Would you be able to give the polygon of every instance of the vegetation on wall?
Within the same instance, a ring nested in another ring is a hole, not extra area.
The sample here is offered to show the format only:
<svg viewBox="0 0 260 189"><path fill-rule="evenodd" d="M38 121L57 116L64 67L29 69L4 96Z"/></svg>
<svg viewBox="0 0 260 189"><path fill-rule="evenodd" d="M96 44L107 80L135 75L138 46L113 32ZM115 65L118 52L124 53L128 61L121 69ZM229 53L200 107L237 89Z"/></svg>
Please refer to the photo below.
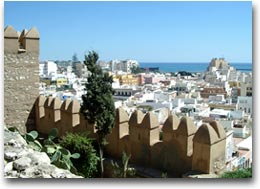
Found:
<svg viewBox="0 0 260 189"><path fill-rule="evenodd" d="M95 177L97 172L98 157L96 151L93 146L92 144L93 140L88 137L86 133L77 134L69 133L67 134L61 138L60 143L61 146L67 149L72 153L80 152L80 158L78 159L72 159L73 164L81 175L87 178Z"/></svg>
<svg viewBox="0 0 260 189"><path fill-rule="evenodd" d="M27 143L29 145L35 150L37 151L41 151L42 150L42 146L40 142L37 140L38 136L38 132L36 131L30 131L32 132L27 133L21 136L23 136L23 137Z"/></svg>
<svg viewBox="0 0 260 189"><path fill-rule="evenodd" d="M69 170L73 173L75 174L77 173L77 169L75 167L72 162L72 159L77 159L81 156L80 155L79 153L75 153L71 154L70 151L65 148L63 148L60 144L56 144L54 141L58 136L58 130L55 128L53 128L50 132L47 139L45 140L44 141L44 145L41 151L45 152L50 157L51 161L51 163L57 166L57 167Z"/></svg>
<svg viewBox="0 0 260 189"><path fill-rule="evenodd" d="M51 163L60 168L69 170L76 175L77 171L77 170L74 166L71 160L73 159L77 159L81 156L80 155L79 153L75 153L71 154L71 152L65 148L58 144L54 142L58 135L58 130L54 127L50 132L47 139L43 141L43 145L37 140L38 136L38 132L36 131L32 131L21 136L23 136L23 137L26 141L28 145L32 148L37 151L45 152L49 157L51 161Z"/></svg>
<svg viewBox="0 0 260 189"><path fill-rule="evenodd" d="M134 168L130 168L128 165L129 160L131 157L131 155L127 155L123 150L122 159L122 166L118 165L118 163L114 162L112 162L112 164L114 171L113 176L117 178L121 178L134 177L136 173L136 172Z"/></svg>
<svg viewBox="0 0 260 189"><path fill-rule="evenodd" d="M252 178L252 168L247 168L249 169L239 169L235 171L231 172L227 172L220 176L220 178Z"/></svg>
<svg viewBox="0 0 260 189"><path fill-rule="evenodd" d="M44 140L42 145L37 139L39 135L37 131L32 131L23 135L22 135L25 140L30 147L37 151L44 152L48 155L51 160L51 163L57 166L57 167L69 170L73 173L82 176L86 178L96 177L97 173L98 173L97 166L99 158L93 144L93 139L88 137L87 133L73 134L75 133L68 133L59 140L57 140L58 132L57 128L53 128L49 134L47 139ZM9 131L19 131L15 128L10 128ZM55 144L54 140L60 142Z"/></svg>

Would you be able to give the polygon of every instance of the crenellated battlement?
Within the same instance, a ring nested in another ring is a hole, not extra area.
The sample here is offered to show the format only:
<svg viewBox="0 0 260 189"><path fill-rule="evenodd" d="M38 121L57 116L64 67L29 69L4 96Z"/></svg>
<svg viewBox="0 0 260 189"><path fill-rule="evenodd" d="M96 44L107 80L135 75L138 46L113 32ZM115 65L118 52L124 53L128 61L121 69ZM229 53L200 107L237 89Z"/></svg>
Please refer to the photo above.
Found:
<svg viewBox="0 0 260 189"><path fill-rule="evenodd" d="M39 40L40 38L38 30L34 27L28 31L25 28L21 33L17 31L11 26L7 26L4 30L4 52L7 53L15 53L13 54L20 53L24 53L28 52L39 53Z"/></svg>
<svg viewBox="0 0 260 189"><path fill-rule="evenodd" d="M198 130L189 117L183 117L179 119L176 115L170 115L165 122L161 130L157 117L151 112L144 114L138 110L133 113L130 118L126 112L121 108L116 110L115 126L107 137L109 143L106 147L106 153L116 158L121 158L123 150L131 155L131 162L145 166L153 167L173 174L180 175L192 170L207 173L217 173L221 172L225 164L225 149L226 135L223 127L216 122L208 124L203 124ZM67 100L62 102L57 98L39 96L35 102L36 120L36 129L40 132L48 134L52 128L56 127L59 131L60 137L67 132L75 132L90 131L91 135L95 137L95 129L93 125L88 124L84 117L80 112L80 105L78 101ZM160 133L161 131L164 139L160 140Z"/></svg>
<svg viewBox="0 0 260 189"><path fill-rule="evenodd" d="M4 118L5 126L10 127L15 126L21 133L25 133L30 130L34 129L35 125L34 119L35 121L33 106L32 106L39 93L39 33L36 28L33 28L28 31L25 28L21 33L17 31L11 26L7 26L4 30L4 98L4 111L5 113Z"/></svg>

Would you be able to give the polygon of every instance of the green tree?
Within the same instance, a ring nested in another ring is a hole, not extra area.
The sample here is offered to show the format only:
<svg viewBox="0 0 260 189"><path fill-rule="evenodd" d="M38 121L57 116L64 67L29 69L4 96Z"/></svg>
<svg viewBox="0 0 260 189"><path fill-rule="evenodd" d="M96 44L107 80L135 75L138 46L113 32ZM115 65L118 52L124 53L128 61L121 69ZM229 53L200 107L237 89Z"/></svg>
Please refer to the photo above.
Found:
<svg viewBox="0 0 260 189"><path fill-rule="evenodd" d="M84 95L82 95L82 100L83 102L81 106L81 111L85 117L86 120L91 124L95 124L95 128L97 129L97 141L99 149L100 163L100 167L101 177L103 177L104 170L103 161L103 155L104 147L106 144L105 136L110 133L114 125L115 114L115 110L114 103L112 96L113 92L112 85L113 80L111 76L108 75L108 73L103 73L101 68L96 64L99 57L97 53L92 51L87 55L85 55L85 59L84 63L87 67L87 68L91 73L89 76L85 85L85 90L88 92Z"/></svg>
<svg viewBox="0 0 260 189"><path fill-rule="evenodd" d="M78 62L79 61L76 53L74 53L72 57L72 62L75 63L73 62Z"/></svg>

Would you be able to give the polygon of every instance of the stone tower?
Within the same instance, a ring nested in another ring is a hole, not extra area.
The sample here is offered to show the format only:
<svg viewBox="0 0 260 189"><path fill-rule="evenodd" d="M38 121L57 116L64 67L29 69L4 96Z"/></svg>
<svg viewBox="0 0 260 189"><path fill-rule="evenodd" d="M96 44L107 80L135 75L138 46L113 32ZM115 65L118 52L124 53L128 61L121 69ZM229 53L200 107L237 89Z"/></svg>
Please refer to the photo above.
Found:
<svg viewBox="0 0 260 189"><path fill-rule="evenodd" d="M39 94L39 34L36 28L33 28L28 31L24 30L20 33L15 30L12 26L7 26L4 30L4 122L7 127L16 127L22 133L32 129L35 127L35 114L33 109L35 100Z"/></svg>

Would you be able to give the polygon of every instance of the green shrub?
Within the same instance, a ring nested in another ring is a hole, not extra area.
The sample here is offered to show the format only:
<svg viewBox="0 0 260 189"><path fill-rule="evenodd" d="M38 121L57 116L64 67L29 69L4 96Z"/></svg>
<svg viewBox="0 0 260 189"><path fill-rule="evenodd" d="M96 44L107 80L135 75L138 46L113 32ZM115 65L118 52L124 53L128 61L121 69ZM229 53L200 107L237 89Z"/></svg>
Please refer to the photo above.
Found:
<svg viewBox="0 0 260 189"><path fill-rule="evenodd" d="M73 159L77 159L81 156L80 155L79 153L75 153L71 154L70 151L62 147L58 144L53 141L58 138L58 132L57 128L52 128L48 136L48 138L43 141L43 146L37 139L39 135L37 131L32 131L23 135L22 135L25 140L30 147L37 151L45 152L49 157L51 161L51 163L60 168L69 170L76 175L77 171L77 170L74 166L71 160ZM14 130L16 129L12 129L10 130Z"/></svg>
<svg viewBox="0 0 260 189"><path fill-rule="evenodd" d="M241 169L231 172L227 172L220 176L220 178L252 178L252 168L247 168L249 169Z"/></svg>
<svg viewBox="0 0 260 189"><path fill-rule="evenodd" d="M97 169L98 157L94 148L92 144L93 140L89 138L88 137L86 133L80 134L68 133L68 134L62 137L60 141L60 145L65 148L69 150L72 154L76 152L80 153L80 158L76 160L72 159L73 164L81 175L87 178L95 177L96 172L97 174Z"/></svg>
<svg viewBox="0 0 260 189"><path fill-rule="evenodd" d="M28 133L27 133L24 135L22 135L25 140L26 140L27 144L31 146L34 150L39 151L43 150L42 149L42 146L38 140L36 140L38 136L38 132L36 131L32 131Z"/></svg>
<svg viewBox="0 0 260 189"><path fill-rule="evenodd" d="M54 141L58 136L58 132L57 128L53 128L50 132L47 139L45 140L44 141L44 145L41 150L46 153L50 157L51 161L51 163L57 166L57 167L69 170L73 173L76 174L77 172L77 170L73 164L72 159L77 159L81 156L80 155L79 153L75 153L71 154L70 151L55 143Z"/></svg>
<svg viewBox="0 0 260 189"><path fill-rule="evenodd" d="M123 150L122 159L122 163L121 167L117 162L112 161L112 165L114 170L113 169L114 173L113 171L113 177L118 178L123 178L134 177L136 173L136 170L134 168L130 168L128 165L128 163L131 157L131 155L127 155Z"/></svg>

